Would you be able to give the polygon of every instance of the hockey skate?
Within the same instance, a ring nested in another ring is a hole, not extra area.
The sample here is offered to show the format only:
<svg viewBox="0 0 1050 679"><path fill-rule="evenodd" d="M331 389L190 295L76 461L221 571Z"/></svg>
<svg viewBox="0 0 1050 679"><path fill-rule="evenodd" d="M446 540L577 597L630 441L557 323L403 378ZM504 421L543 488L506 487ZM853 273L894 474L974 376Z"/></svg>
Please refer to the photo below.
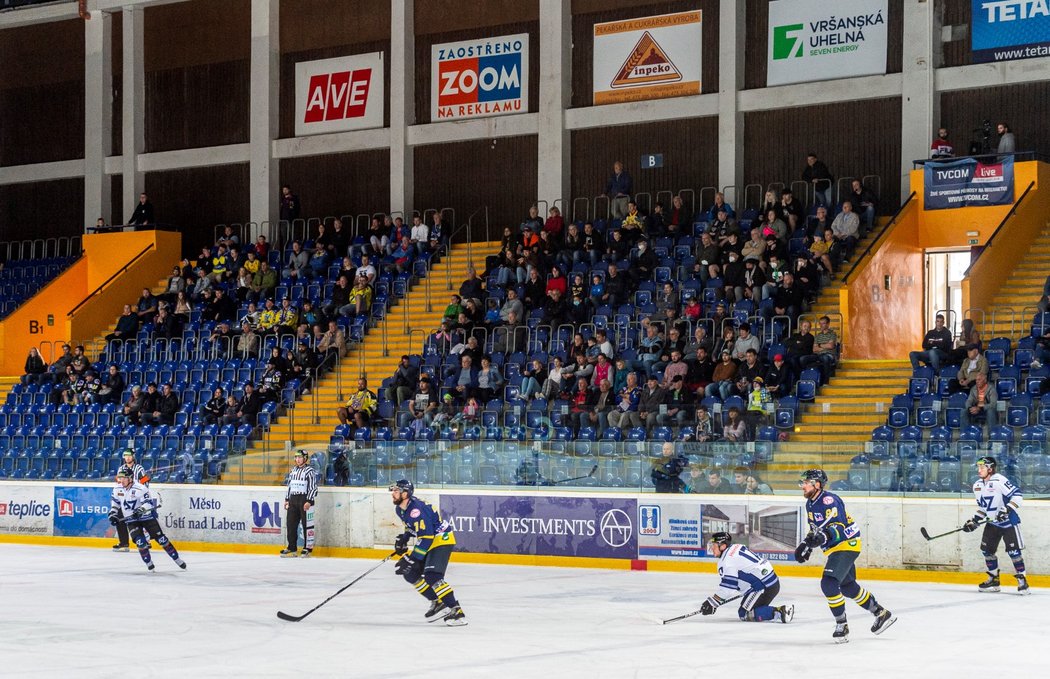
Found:
<svg viewBox="0 0 1050 679"><path fill-rule="evenodd" d="M117 552L129 552L129 546L127 545L116 544L112 546L112 551Z"/></svg>
<svg viewBox="0 0 1050 679"><path fill-rule="evenodd" d="M312 554L312 549L303 549L298 557L303 558L310 558Z"/></svg>
<svg viewBox="0 0 1050 679"><path fill-rule="evenodd" d="M1022 574L1016 575L1017 581L1017 593L1021 595L1028 595L1031 593L1029 587L1026 577Z"/></svg>
<svg viewBox="0 0 1050 679"><path fill-rule="evenodd" d="M980 592L1000 592L1000 579L998 574L993 574L989 573L987 580L979 584L978 588Z"/></svg>
<svg viewBox="0 0 1050 679"><path fill-rule="evenodd" d="M872 633L879 635L896 622L896 617L887 609L880 607L875 614L875 621L871 628Z"/></svg>
<svg viewBox="0 0 1050 679"><path fill-rule="evenodd" d="M283 558L294 558L298 556L295 550L282 549L279 555Z"/></svg>
<svg viewBox="0 0 1050 679"><path fill-rule="evenodd" d="M155 570L155 564L151 562L150 561L147 565L148 571L152 572L153 571Z"/></svg>
<svg viewBox="0 0 1050 679"><path fill-rule="evenodd" d="M849 628L847 623L837 623L833 636L834 643L848 643Z"/></svg>
<svg viewBox="0 0 1050 679"><path fill-rule="evenodd" d="M774 610L780 614L779 622L786 624L792 621L794 613L794 605L789 604L777 607Z"/></svg>
<svg viewBox="0 0 1050 679"><path fill-rule="evenodd" d="M175 560L175 562L181 569L185 570L187 567L185 561L180 558Z"/></svg>
<svg viewBox="0 0 1050 679"><path fill-rule="evenodd" d="M439 617L438 614L447 608L447 604L442 599L436 599L430 603L432 604L429 609L424 615L427 622L434 622L445 618Z"/></svg>
<svg viewBox="0 0 1050 679"><path fill-rule="evenodd" d="M463 626L467 624L467 620L465 618L465 614L460 606L456 606L451 612L444 616L444 621L447 626Z"/></svg>

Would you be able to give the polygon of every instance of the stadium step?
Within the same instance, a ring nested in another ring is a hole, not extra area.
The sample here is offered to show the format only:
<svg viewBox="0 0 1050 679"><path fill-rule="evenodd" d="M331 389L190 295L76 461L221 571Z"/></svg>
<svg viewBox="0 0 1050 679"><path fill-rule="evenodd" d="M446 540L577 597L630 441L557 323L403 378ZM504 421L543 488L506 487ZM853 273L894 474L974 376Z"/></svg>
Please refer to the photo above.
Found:
<svg viewBox="0 0 1050 679"><path fill-rule="evenodd" d="M365 377L371 390L377 393L383 380L392 375L403 354L421 353L423 338L438 327L451 295L457 292L468 265L475 264L480 271L486 257L499 252L500 242L472 242L469 257L465 245L454 245L449 255L443 258L429 273L429 303L426 279L415 285L401 302L390 309L385 320L369 330L363 342L349 351L336 368L320 379L310 394L300 398L295 408L276 422L266 437L252 442L245 456L230 460L220 483L280 484L291 462L292 450L299 447L325 448L338 422L336 411L357 389L358 377ZM412 332L404 332L407 326Z"/></svg>
<svg viewBox="0 0 1050 679"><path fill-rule="evenodd" d="M855 249L855 256L853 260L842 265L836 275L836 279L831 281L829 285L822 288L817 298L806 315L810 317L818 317L826 314L832 317L832 325L838 325L835 315L840 313L840 292L844 287L841 278L857 260L860 255L874 240L879 228L888 218L879 218L879 224L867 234L865 238L858 242Z"/></svg>
<svg viewBox="0 0 1050 679"><path fill-rule="evenodd" d="M1042 292L1043 285L1050 270L1050 223L1031 242L1027 252L1015 268L1002 282L994 297L991 309L985 309L985 319L975 318L980 332L985 342L994 337L1009 337L1015 341L1019 335L1027 334L1028 327Z"/></svg>

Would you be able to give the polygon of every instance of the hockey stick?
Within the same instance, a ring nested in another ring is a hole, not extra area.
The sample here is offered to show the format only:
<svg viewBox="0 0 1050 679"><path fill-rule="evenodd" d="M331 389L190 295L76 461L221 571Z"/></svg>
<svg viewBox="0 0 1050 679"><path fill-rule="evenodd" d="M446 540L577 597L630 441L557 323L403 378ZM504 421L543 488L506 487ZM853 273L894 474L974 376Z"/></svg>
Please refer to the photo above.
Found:
<svg viewBox="0 0 1050 679"><path fill-rule="evenodd" d="M317 610L343 592L377 569L397 554L396 552L390 554L374 566L334 593L319 604L305 613L299 616L295 616L279 611L277 613L278 618L286 621L297 622L302 620Z"/></svg>
<svg viewBox="0 0 1050 679"><path fill-rule="evenodd" d="M940 534L931 536L925 527L921 527L920 531L923 537L928 541L930 541L956 533L964 530L965 526L963 526ZM978 526L988 522L986 519L976 523Z"/></svg>
<svg viewBox="0 0 1050 679"><path fill-rule="evenodd" d="M561 480L552 482L553 485L561 484L593 477L599 467L596 463L587 475L580 476Z"/></svg>
<svg viewBox="0 0 1050 679"><path fill-rule="evenodd" d="M698 615L702 612L702 608L692 612L668 619L662 621L662 624L665 625ZM731 601L741 598L742 595L738 595L724 601L722 605Z"/></svg>

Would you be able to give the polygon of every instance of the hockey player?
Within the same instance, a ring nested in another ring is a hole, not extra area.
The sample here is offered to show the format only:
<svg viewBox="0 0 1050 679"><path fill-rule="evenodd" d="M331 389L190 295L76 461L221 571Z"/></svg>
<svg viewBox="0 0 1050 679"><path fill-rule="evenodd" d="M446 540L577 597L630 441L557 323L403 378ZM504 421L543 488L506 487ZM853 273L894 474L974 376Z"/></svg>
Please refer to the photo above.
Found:
<svg viewBox="0 0 1050 679"><path fill-rule="evenodd" d="M847 643L849 631L845 609L845 594L876 617L870 631L879 635L897 620L891 612L878 604L874 596L857 583L855 564L861 550L860 530L846 510L840 497L825 490L828 475L821 469L810 469L801 474L799 484L807 501L806 508L810 531L795 550L795 559L803 564L810 556L814 547L821 547L827 558L821 582L821 587L836 622L833 638L836 643Z"/></svg>
<svg viewBox="0 0 1050 679"><path fill-rule="evenodd" d="M451 586L443 579L455 542L454 534L450 523L442 520L437 510L431 505L413 496L414 486L410 481L402 479L389 487L397 516L404 522L407 529L396 538L394 552L401 556L395 567L395 572L415 587L418 592L432 603L425 615L427 621L432 622L442 618L448 626L467 625L465 615L455 596ZM408 542L413 536L418 541L409 552ZM447 614L437 615L447 609Z"/></svg>
<svg viewBox="0 0 1050 679"><path fill-rule="evenodd" d="M133 477L133 469L123 464L118 472L111 498L111 508L109 514L109 520L116 530L118 541L112 548L114 552L129 552L129 532L122 510L122 504L125 492L124 486L120 481L121 476Z"/></svg>
<svg viewBox="0 0 1050 679"><path fill-rule="evenodd" d="M962 526L965 532L973 532L981 523L985 524L981 542L981 550L985 560L988 576L979 586L980 592L1000 592L1000 582L997 552L1001 540L1005 543L1007 554L1011 557L1017 581L1017 594L1029 594L1029 587L1025 575L1025 566L1022 555L1024 545L1019 525L1020 519L1017 511L1023 500L1020 490L1004 476L998 473L996 458L984 455L976 460L978 479L972 487L978 506L977 513Z"/></svg>
<svg viewBox="0 0 1050 679"><path fill-rule="evenodd" d="M754 553L744 546L732 544L732 536L727 532L716 532L711 537L711 552L719 558L718 569L721 580L718 591L702 603L701 610L702 615L712 615L719 606L740 595L738 614L741 621L789 623L793 617L795 607L791 604L774 607L770 605L780 591L779 579L768 560Z"/></svg>
<svg viewBox="0 0 1050 679"><path fill-rule="evenodd" d="M136 462L134 450L128 449L122 453L123 463L122 467L134 481L147 486L150 479L142 465ZM118 539L118 543L111 548L116 552L129 552L129 535L127 523L119 520L115 525ZM117 481L113 491L113 500L123 500L124 492L123 486ZM112 523L113 514L115 510L117 519L125 518L120 508L120 502L118 501L114 508L111 504L110 518Z"/></svg>
<svg viewBox="0 0 1050 679"><path fill-rule="evenodd" d="M135 543L142 559L150 572L155 569L150 553L149 540L144 534L144 530L157 541L180 568L186 569L186 564L180 557L175 547L163 532L157 520L157 505L148 488L140 483L135 482L125 466L117 474L117 482L125 489L120 505L129 529L130 537ZM120 521L114 514L111 507L110 522L115 525ZM118 502L114 496L111 506Z"/></svg>
<svg viewBox="0 0 1050 679"><path fill-rule="evenodd" d="M314 513L313 508L318 490L317 471L307 463L309 455L306 450L298 450L293 457L295 465L290 471L287 478L288 487L284 506L286 510L286 525L287 547L280 552L282 558L297 557L298 533L301 524L304 537L304 548L299 556L306 558L311 556L315 541Z"/></svg>

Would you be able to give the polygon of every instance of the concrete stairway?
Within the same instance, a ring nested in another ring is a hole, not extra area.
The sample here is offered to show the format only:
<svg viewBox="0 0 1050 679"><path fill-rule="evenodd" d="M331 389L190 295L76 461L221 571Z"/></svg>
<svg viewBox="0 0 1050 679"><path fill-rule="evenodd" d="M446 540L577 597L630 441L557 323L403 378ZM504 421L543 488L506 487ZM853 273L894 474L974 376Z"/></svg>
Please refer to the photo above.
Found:
<svg viewBox="0 0 1050 679"><path fill-rule="evenodd" d="M983 320L978 316L975 320L985 342L994 337L1009 337L1014 340L1021 335L1027 334L1031 318L1035 312L1034 308L1023 311L1025 307L1035 307L1041 296L1044 282L1050 273L1050 221L1047 226L1031 243L1026 254L1017 267L1003 282L994 298L993 308L985 310L986 314ZM1006 312L1004 308L1014 309L1016 313ZM973 284L981 284L975 280Z"/></svg>
<svg viewBox="0 0 1050 679"><path fill-rule="evenodd" d="M267 436L252 443L244 457L231 459L220 482L235 484L279 484L290 466L294 449L299 447L320 448L327 445L335 427L339 424L336 412L356 390L359 377L366 377L371 390L377 393L383 380L392 375L403 354L421 353L424 337L438 327L450 296L457 291L464 278L468 264L475 264L479 271L483 270L485 257L498 253L501 244L497 242L472 243L469 255L465 245L454 245L448 257L443 258L429 274L429 298L427 278L415 285L403 301L389 310L385 321L370 329L362 344L353 348L337 367L322 378L309 395L304 396L292 411L278 420Z"/></svg>

